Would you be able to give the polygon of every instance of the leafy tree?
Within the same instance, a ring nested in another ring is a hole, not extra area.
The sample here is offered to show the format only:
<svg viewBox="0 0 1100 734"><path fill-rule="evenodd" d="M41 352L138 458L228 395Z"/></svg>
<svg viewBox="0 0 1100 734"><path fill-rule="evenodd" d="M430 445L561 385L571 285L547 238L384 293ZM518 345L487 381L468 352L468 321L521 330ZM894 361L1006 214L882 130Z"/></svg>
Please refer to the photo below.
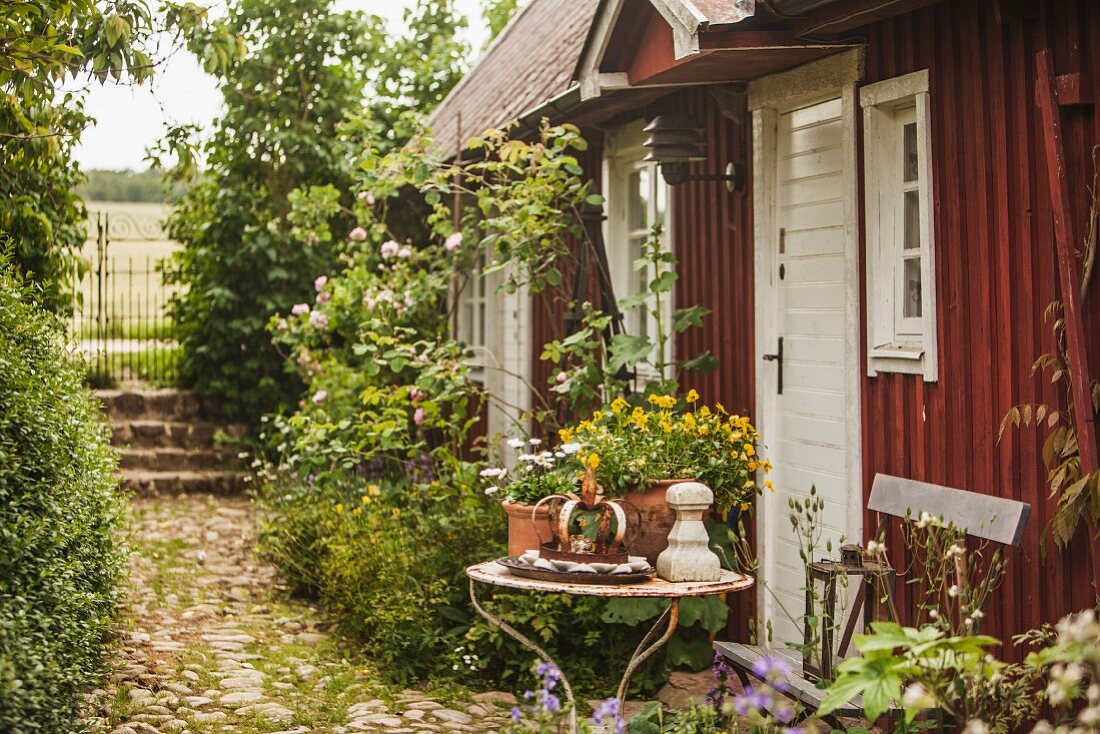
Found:
<svg viewBox="0 0 1100 734"><path fill-rule="evenodd" d="M504 28L516 13L521 5L521 0L484 0L482 7L482 15L490 30L490 36L485 45L489 45Z"/></svg>
<svg viewBox="0 0 1100 734"><path fill-rule="evenodd" d="M194 129L172 129L154 157L172 150L178 157L177 177L192 174L202 159L206 167L177 207L168 225L172 236L185 245L178 258L180 278L188 289L170 305L183 349L183 376L202 393L216 398L227 414L254 421L263 414L292 406L301 394L301 381L286 365L264 328L271 315L310 298L314 278L335 268L340 243L352 229L351 209L358 158L368 144L388 149L406 142L414 130L416 118L436 106L462 75L468 48L455 38L465 20L455 12L453 0L423 0L405 15L411 31L405 36L387 40L381 18L354 12L333 12L330 0L240 0L228 10L227 27L247 40L252 52L219 76L227 110L198 156L193 147ZM326 210L326 227L302 227L292 212L293 203L324 197L328 191L341 192ZM318 238L314 230L336 233Z"/></svg>
<svg viewBox="0 0 1100 734"><path fill-rule="evenodd" d="M84 242L84 207L74 189L83 179L71 155L83 129L91 122L83 111L82 84L110 82L141 83L151 78L156 64L151 51L161 32L168 31L172 41L185 41L213 59L214 67L228 64L240 50L239 40L218 24L210 23L204 9L194 4L167 3L157 15L139 0L100 2L89 0L7 0L0 23L0 202L0 240L11 241L14 264L40 284L39 297L45 306L58 309L65 303L66 290L74 263L74 251Z"/></svg>

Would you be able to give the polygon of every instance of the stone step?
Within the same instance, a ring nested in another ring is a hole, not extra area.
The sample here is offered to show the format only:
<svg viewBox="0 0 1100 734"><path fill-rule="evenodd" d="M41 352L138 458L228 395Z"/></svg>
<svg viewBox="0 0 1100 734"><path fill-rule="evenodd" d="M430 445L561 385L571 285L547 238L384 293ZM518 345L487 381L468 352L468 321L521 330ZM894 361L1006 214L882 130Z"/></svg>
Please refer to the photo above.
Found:
<svg viewBox="0 0 1100 734"><path fill-rule="evenodd" d="M170 421L139 419L133 420L117 420L112 420L112 444L121 447L127 446L131 448L153 448L208 449L214 446L214 436L220 431L233 438L239 438L245 435L247 427L243 425L233 424L223 426L205 421Z"/></svg>
<svg viewBox="0 0 1100 734"><path fill-rule="evenodd" d="M192 391L172 389L125 388L112 390L98 390L97 395L103 402L106 413L111 420L156 419L174 421L187 421L198 418L202 415L202 403L199 397Z"/></svg>
<svg viewBox="0 0 1100 734"><path fill-rule="evenodd" d="M221 470L213 471L128 471L120 476L123 486L138 495L147 496L188 493L235 494L241 492L245 487L246 472Z"/></svg>
<svg viewBox="0 0 1100 734"><path fill-rule="evenodd" d="M127 448L120 451L120 468L126 471L162 471L211 470L231 468L234 462L227 453L207 448Z"/></svg>

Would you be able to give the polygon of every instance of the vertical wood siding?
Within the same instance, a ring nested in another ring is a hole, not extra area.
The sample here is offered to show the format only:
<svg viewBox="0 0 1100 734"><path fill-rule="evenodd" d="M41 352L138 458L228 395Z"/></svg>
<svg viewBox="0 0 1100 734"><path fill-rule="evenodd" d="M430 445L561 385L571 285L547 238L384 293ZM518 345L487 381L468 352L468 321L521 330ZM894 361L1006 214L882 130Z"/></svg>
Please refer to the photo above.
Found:
<svg viewBox="0 0 1100 734"><path fill-rule="evenodd" d="M1034 508L1022 548L1010 551L1006 579L989 606L985 631L1002 639L1095 603L1086 534L1082 531L1071 549L1061 553L1051 546L1043 560L1039 539L1055 505L1047 499L1040 431L1009 429L999 444L996 435L1002 416L1017 402L1057 402L1059 393L1030 369L1035 357L1054 348L1042 311L1058 295L1052 225L1039 114L1034 102L1036 52L1047 45L1053 48L1057 74L1083 70L1093 98L1100 100L1100 3L1074 0L1036 4L1039 18L998 24L992 1L953 0L868 27L867 83L926 68L930 71L940 367L938 383L925 383L916 376L889 374L863 378L864 496L877 471L1030 502ZM1094 107L1061 107L1078 242L1089 202L1085 187L1092 182L1091 147L1100 140L1100 128ZM1100 289L1093 283L1085 311L1094 376L1100 355ZM886 538L896 565L904 569L900 531L894 522ZM867 538L873 535L876 517L866 516Z"/></svg>

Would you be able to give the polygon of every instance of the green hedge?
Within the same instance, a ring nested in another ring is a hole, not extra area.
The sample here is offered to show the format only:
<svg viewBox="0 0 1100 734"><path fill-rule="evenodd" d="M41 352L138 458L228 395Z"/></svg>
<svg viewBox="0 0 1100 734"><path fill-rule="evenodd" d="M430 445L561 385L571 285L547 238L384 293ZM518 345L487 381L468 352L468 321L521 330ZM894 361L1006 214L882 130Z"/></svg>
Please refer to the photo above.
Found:
<svg viewBox="0 0 1100 734"><path fill-rule="evenodd" d="M30 305L29 295L0 256L0 731L8 733L37 732L52 734L81 730L77 718L80 693L103 675L105 642L116 610L117 589L123 557L117 534L122 512L121 499L114 476L115 461L97 405L82 385L83 362L68 353L57 319Z"/></svg>

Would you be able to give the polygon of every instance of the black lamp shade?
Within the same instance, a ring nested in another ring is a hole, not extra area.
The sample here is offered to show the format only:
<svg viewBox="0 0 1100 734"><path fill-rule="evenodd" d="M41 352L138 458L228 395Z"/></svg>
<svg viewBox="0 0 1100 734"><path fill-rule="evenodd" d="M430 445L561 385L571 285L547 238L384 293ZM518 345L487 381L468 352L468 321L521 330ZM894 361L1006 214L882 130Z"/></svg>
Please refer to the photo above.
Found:
<svg viewBox="0 0 1100 734"><path fill-rule="evenodd" d="M644 160L662 163L683 163L706 159L703 133L705 128L694 118L688 115L675 114L656 116L644 129L650 136L643 145L651 150Z"/></svg>

